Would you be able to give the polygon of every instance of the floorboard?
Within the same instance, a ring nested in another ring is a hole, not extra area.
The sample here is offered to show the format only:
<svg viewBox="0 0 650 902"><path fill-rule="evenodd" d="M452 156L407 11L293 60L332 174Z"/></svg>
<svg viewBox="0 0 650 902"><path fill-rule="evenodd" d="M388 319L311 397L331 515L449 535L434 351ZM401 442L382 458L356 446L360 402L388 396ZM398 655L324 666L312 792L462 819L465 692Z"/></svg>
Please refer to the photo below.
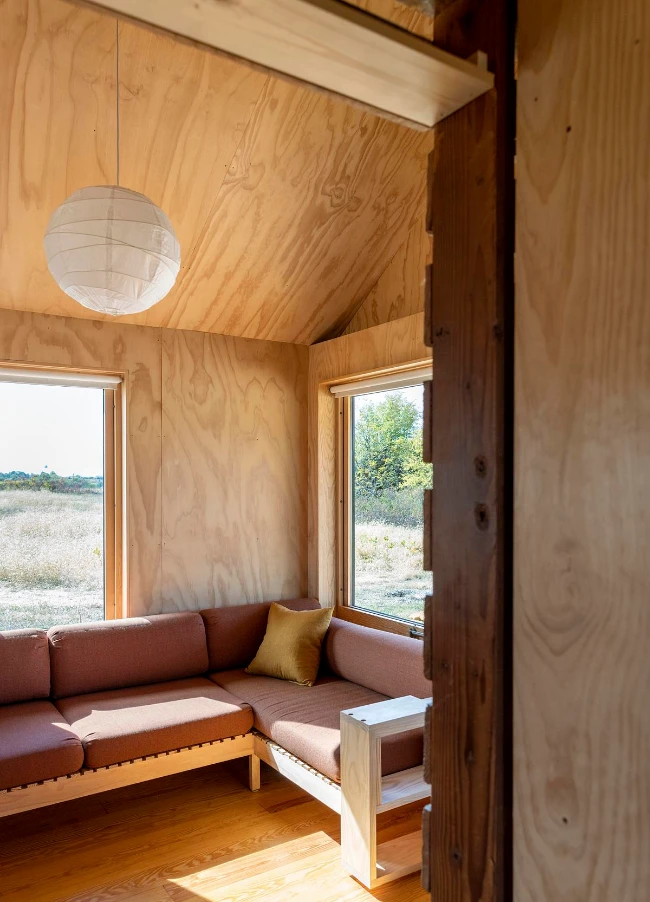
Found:
<svg viewBox="0 0 650 902"><path fill-rule="evenodd" d="M0 820L0 896L3 902L255 902L365 902L424 902L429 898L419 887L419 875L410 876L371 893L346 874L340 864L340 818L266 766L262 766L262 788L254 795L243 786L244 772L234 763L214 766ZM420 805L380 816L379 841L386 841L414 829L420 819Z"/></svg>

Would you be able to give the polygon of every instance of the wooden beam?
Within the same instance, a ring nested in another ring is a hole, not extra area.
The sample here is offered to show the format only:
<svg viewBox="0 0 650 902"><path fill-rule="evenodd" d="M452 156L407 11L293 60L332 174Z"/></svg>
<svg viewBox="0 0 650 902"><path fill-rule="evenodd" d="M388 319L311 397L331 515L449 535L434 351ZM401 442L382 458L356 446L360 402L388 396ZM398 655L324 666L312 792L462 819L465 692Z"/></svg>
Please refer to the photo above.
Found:
<svg viewBox="0 0 650 902"><path fill-rule="evenodd" d="M482 68L360 10L335 0L239 0L235 3L206 0L94 0L93 4L206 45L234 57L361 104L378 114L401 119L415 127L430 127L489 90L493 84L493 76Z"/></svg>
<svg viewBox="0 0 650 902"><path fill-rule="evenodd" d="M433 462L434 480L428 536L434 581L434 595L425 607L425 660L433 682L433 704L428 719L426 760L433 794L426 818L429 887L437 902L473 902L504 899L510 896L509 815L509 713L512 597L511 574L511 474L513 251L513 45L514 14L510 0L460 0L446 5L434 21L435 42L464 57L485 49L498 87L437 127L430 170L428 225L434 236L434 260L427 303L427 339L434 348L434 379L425 414L426 445Z"/></svg>

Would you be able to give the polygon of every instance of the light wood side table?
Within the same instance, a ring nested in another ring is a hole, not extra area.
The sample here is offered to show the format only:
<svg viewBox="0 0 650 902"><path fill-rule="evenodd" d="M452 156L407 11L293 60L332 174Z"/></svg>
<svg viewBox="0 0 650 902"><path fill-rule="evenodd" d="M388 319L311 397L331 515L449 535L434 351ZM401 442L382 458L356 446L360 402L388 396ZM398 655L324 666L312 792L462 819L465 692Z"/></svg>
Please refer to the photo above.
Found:
<svg viewBox="0 0 650 902"><path fill-rule="evenodd" d="M381 739L423 726L426 707L431 700L407 696L342 711L340 717L341 739L341 846L342 862L347 871L369 889L419 870L421 866L421 830L377 846L376 818L378 813L400 807L430 797L430 788L424 780L423 765L381 778Z"/></svg>

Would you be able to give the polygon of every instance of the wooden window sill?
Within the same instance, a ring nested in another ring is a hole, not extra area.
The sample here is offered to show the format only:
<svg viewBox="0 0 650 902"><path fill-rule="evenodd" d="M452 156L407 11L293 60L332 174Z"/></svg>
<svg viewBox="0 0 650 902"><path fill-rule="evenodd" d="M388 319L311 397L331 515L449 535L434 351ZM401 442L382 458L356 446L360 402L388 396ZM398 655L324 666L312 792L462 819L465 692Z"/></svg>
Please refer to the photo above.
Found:
<svg viewBox="0 0 650 902"><path fill-rule="evenodd" d="M411 636L411 631L414 626L423 628L424 625L416 622L401 621L379 613L363 610L347 605L337 605L335 609L335 616L339 618L350 622L396 634L407 636Z"/></svg>

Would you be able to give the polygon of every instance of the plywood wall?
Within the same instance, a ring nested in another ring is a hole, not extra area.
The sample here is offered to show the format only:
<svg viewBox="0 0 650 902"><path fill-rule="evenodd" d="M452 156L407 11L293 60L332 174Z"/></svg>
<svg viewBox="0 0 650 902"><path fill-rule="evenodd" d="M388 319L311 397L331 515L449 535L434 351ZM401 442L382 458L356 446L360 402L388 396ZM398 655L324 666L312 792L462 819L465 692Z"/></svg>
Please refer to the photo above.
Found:
<svg viewBox="0 0 650 902"><path fill-rule="evenodd" d="M650 885L650 716L647 696L650 683L650 235L650 8L646 0L594 3L589 0L520 0L517 160L515 622L515 759L514 898L519 902L645 902Z"/></svg>
<svg viewBox="0 0 650 902"><path fill-rule="evenodd" d="M127 498L128 590L131 615L296 597L305 593L307 578L306 520L307 516L307 348L287 344L56 317L0 310L0 362L76 368L124 373L127 389Z"/></svg>
<svg viewBox="0 0 650 902"><path fill-rule="evenodd" d="M305 526L307 451L307 349L295 345L233 338L193 332L165 330L163 334L162 385L163 411L162 464L163 536L162 579L165 604L177 607L218 606L229 602L292 598L305 593L308 539Z"/></svg>

